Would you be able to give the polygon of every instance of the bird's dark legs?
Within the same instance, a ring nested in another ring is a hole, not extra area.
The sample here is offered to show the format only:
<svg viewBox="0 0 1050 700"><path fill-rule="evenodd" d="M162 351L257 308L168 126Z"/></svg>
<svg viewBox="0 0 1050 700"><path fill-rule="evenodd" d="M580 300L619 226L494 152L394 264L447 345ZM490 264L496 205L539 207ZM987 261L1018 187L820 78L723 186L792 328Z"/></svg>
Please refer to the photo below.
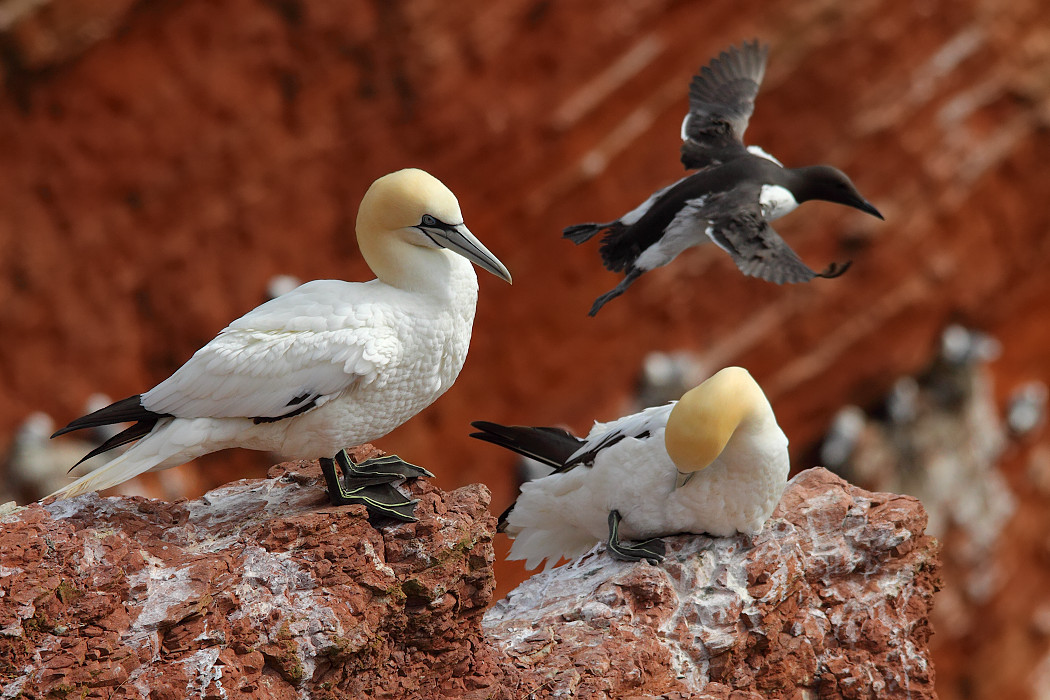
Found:
<svg viewBox="0 0 1050 700"><path fill-rule="evenodd" d="M595 316L600 309L609 301L623 294L630 285L639 277L643 274L644 270L632 267L628 271L624 279L612 290L600 296L596 299L589 312L589 316Z"/></svg>
<svg viewBox="0 0 1050 700"><path fill-rule="evenodd" d="M327 484L330 501L333 505L364 504L370 515L387 517L410 522L416 521L414 508L417 501L408 498L395 488L394 484L408 478L433 475L425 469L409 464L392 455L368 460L359 464L354 463L344 449L333 458L321 458L319 462ZM336 470L337 462L344 477L341 481Z"/></svg>
<svg viewBox="0 0 1050 700"><path fill-rule="evenodd" d="M619 525L622 519L618 511L611 510L608 518L609 536L607 545L610 555L615 559L623 561L640 561L644 559L655 565L663 560L666 552L666 546L662 539L655 538L634 544L619 541L618 533Z"/></svg>
<svg viewBox="0 0 1050 700"><path fill-rule="evenodd" d="M370 483L387 483L394 480L423 477L432 478L434 475L424 468L408 463L395 455L388 455L372 458L356 464L344 449L335 455L335 460L338 464L348 485L357 481L380 479Z"/></svg>

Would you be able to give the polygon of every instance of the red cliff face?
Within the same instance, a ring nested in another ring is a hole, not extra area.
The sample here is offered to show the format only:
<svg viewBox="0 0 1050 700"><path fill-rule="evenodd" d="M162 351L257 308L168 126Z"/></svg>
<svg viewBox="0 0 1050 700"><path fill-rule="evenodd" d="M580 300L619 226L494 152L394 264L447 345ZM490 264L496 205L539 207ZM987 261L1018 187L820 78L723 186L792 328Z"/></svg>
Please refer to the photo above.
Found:
<svg viewBox="0 0 1050 700"><path fill-rule="evenodd" d="M710 370L732 363L748 367L770 395L801 468L838 406L876 402L898 375L919 370L947 321L960 321L990 331L1003 341L1004 355L993 367L1000 398L1023 378L1050 382L1045 315L1048 208L1050 9L1042 2L827 3L810 1L672 3L654 0L587 7L531 0L494 3L264 1L153 3L72 1L0 5L0 305L0 434L10 436L29 412L44 409L62 422L80 414L86 396L101 389L118 399L153 386L232 319L260 303L270 276L367 278L352 236L357 201L374 177L409 164L431 170L458 194L470 228L512 269L513 288L484 275L471 354L457 384L436 404L380 444L432 469L446 488L479 481L491 486L497 511L512 498L511 459L481 450L467 438L469 420L586 426L622 414L644 355L651 350L695 350ZM828 204L811 203L777 223L777 229L812 267L851 257L855 264L843 278L785 288L742 277L721 251L700 248L641 280L594 319L584 317L593 299L617 281L600 267L594 244L576 248L559 238L564 225L619 215L683 173L676 156L690 73L727 44L758 35L771 43L770 67L747 136L791 166L825 162L842 168L887 217L885 223ZM980 630L986 655L952 651L946 698L989 685L1011 658L1032 669L1050 649L1046 632L1014 632L1031 613L1015 596L993 610L1012 622ZM1046 589L1047 493L1030 488L1030 456L1046 450L1045 439L1004 457L1004 474L1022 498L998 555L1005 570L1027 572ZM268 456L233 453L205 458L206 470L181 468L135 487L174 498L265 470ZM1015 650L1004 663L981 666L998 648ZM522 574L500 568L501 583Z"/></svg>

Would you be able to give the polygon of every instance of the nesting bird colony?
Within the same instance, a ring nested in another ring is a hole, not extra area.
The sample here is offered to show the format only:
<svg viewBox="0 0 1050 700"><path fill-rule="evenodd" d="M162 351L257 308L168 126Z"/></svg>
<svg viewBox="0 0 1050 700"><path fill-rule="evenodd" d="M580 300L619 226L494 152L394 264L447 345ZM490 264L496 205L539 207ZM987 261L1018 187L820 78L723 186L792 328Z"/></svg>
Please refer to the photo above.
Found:
<svg viewBox="0 0 1050 700"><path fill-rule="evenodd" d="M510 271L467 229L457 199L439 180L421 170L405 169L377 179L361 200L356 225L359 250L377 278L364 283L317 279L288 290L232 322L168 378L149 390L86 414L54 434L131 423L90 451L81 462L134 443L114 458L50 495L65 498L113 486L144 472L171 468L229 446L270 451L294 458L319 459L333 505L364 503L373 521L414 519L414 503L396 487L403 480L431 476L427 470L392 455L355 462L344 448L380 439L439 398L455 381L466 359L479 291L475 265L510 283ZM477 420L473 436L541 462L549 472L523 484L519 498L499 518L499 529L515 539L510 558L525 560L530 568L578 556L603 540L611 557L631 561L660 561L665 551L661 537L682 532L722 536L759 533L780 499L789 472L788 443L761 388L745 369L730 366L671 402L595 426L584 439L559 428L512 426ZM745 147L743 138L765 70L768 49L755 41L725 50L694 75L689 87L689 109L682 123L681 161L692 174L659 190L634 209L613 221L567 226L562 235L578 245L603 232L599 255L607 269L625 274L622 281L592 304L592 316L646 272L669 263L687 249L711 241L730 255L742 273L779 284L840 276L850 265L833 263L820 273L809 268L768 224L809 199L840 203L883 218L840 170L824 165L788 169L758 147Z"/></svg>

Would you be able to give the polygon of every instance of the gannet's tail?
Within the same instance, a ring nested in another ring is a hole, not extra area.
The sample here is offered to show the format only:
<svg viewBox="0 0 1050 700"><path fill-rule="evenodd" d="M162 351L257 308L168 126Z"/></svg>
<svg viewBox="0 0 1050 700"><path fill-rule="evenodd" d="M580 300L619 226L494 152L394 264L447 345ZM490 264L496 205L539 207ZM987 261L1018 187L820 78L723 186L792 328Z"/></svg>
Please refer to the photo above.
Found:
<svg viewBox="0 0 1050 700"><path fill-rule="evenodd" d="M157 468L172 457L172 446L160 434L172 419L165 419L151 432L125 452L107 463L52 493L47 497L69 498L93 491L102 490L116 485L143 473Z"/></svg>

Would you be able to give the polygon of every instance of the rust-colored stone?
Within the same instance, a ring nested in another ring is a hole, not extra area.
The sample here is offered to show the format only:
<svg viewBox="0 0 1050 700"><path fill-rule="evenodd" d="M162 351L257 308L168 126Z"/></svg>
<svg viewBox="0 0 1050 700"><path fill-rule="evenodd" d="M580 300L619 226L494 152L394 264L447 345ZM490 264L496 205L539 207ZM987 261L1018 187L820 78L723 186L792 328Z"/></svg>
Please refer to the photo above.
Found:
<svg viewBox="0 0 1050 700"><path fill-rule="evenodd" d="M928 617L939 582L936 541L924 534L926 516L916 498L862 491L822 469L810 469L793 479L767 527L749 543L747 537L717 538L686 536L669 538L669 555L661 565L615 563L599 548L579 560L527 580L485 615L485 631L521 673L521 687L541 698L576 694L581 697L618 698L639 694L719 698L768 697L935 698L933 666L928 649ZM897 550L902 542L912 543L906 554Z"/></svg>
<svg viewBox="0 0 1050 700"><path fill-rule="evenodd" d="M410 486L421 522L373 528L361 507L328 507L316 462L280 464L271 480L237 482L191 502L169 503L136 498L100 498L95 495L26 508L0 522L3 581L0 585L0 671L3 688L34 697L76 690L88 697L164 698L245 696L270 698L366 696L408 697L422 689L438 689L428 697L457 697L456 691L498 690L505 675L495 676L496 650L479 644L481 613L493 595L492 519L486 488L476 485L445 494L423 481Z"/></svg>

